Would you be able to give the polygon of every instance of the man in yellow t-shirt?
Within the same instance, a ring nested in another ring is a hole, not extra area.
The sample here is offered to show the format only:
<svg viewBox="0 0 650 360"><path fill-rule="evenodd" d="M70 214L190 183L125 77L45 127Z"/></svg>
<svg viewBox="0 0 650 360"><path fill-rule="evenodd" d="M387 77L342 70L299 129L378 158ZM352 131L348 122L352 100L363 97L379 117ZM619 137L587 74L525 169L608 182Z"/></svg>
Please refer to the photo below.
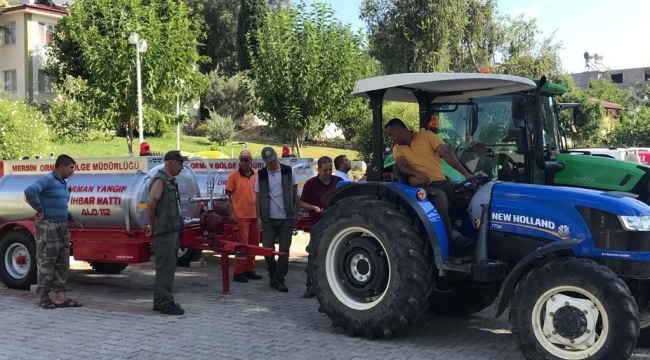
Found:
<svg viewBox="0 0 650 360"><path fill-rule="evenodd" d="M442 168L441 157L451 166L467 178L473 177L448 150L441 139L430 130L421 130L417 132L410 131L400 119L394 117L385 126L386 133L394 144L393 155L400 172L409 178L410 185L422 187L431 195L430 200L438 212L445 226L449 239L455 244L461 246L467 246L472 242L457 231L452 229L448 211L450 197L456 203L468 205L470 199L468 192L454 193L453 189L456 185L447 179Z"/></svg>

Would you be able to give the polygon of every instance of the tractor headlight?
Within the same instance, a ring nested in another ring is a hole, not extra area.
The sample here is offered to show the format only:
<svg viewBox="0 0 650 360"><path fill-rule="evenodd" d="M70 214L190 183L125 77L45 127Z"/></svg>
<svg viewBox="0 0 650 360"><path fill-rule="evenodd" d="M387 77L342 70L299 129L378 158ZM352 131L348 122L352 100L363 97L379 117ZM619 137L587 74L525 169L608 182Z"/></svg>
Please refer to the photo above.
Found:
<svg viewBox="0 0 650 360"><path fill-rule="evenodd" d="M650 231L650 216L625 216L619 215L618 217L620 221L623 228L627 231Z"/></svg>

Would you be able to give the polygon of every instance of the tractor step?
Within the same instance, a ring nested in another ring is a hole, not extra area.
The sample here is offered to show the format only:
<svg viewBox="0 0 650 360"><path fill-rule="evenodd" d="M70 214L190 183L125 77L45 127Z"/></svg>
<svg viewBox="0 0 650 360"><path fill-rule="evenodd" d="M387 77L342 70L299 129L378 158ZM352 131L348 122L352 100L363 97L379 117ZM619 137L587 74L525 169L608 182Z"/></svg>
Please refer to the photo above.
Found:
<svg viewBox="0 0 650 360"><path fill-rule="evenodd" d="M494 261L490 260L478 263L474 263L474 257L470 256L464 257L450 257L445 260L443 264L443 269L447 270L467 273L472 275L473 280L479 282L490 282L503 280L506 277L508 269L506 264L498 261Z"/></svg>

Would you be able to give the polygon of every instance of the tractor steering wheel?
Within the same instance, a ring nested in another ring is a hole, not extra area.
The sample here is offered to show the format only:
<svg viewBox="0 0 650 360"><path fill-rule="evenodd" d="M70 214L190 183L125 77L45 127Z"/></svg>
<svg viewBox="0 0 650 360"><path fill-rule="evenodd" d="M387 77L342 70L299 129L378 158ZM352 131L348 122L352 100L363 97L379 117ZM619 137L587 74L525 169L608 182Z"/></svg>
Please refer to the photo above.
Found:
<svg viewBox="0 0 650 360"><path fill-rule="evenodd" d="M484 174L479 174L466 179L454 187L453 192L458 194L461 190L466 191L476 191L478 186L483 185L490 181L490 177ZM478 183L474 182L478 179Z"/></svg>

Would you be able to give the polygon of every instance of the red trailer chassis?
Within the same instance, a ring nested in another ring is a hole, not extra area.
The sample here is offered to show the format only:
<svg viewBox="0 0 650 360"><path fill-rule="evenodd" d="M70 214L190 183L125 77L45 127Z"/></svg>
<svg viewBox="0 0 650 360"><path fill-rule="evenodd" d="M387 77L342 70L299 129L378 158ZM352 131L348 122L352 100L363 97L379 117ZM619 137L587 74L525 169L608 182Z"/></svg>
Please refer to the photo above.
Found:
<svg viewBox="0 0 650 360"><path fill-rule="evenodd" d="M70 227L72 255L76 260L90 262L122 264L133 264L151 261L151 247L152 239L142 230L87 228L80 231ZM222 274L222 292L230 295L229 260L229 254L237 257L254 256L271 257L285 254L273 249L250 245L234 241L233 232L235 225L227 222L212 211L207 211L201 215L198 223L193 223L186 226L180 237L179 246L190 249L201 250L209 250L220 254ZM9 231L23 229L34 237L34 222L30 220L7 223L0 226L0 239ZM16 253L12 260L17 265L30 266L27 259L33 259L29 254Z"/></svg>

